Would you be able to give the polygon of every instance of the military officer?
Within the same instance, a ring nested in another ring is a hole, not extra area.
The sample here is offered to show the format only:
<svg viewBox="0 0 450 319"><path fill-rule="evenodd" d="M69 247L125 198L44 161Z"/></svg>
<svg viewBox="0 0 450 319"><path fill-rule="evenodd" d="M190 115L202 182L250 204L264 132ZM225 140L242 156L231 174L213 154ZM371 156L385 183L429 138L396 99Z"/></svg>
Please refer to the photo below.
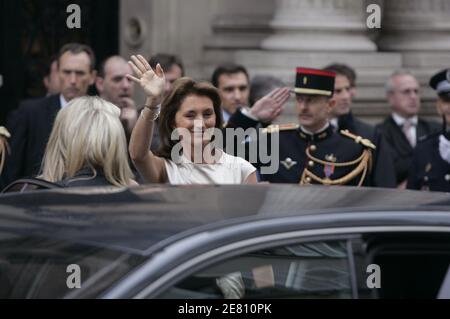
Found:
<svg viewBox="0 0 450 319"><path fill-rule="evenodd" d="M431 134L418 143L414 153L413 162L409 175L407 188L411 189L415 189L450 192L450 132L448 128L450 121L450 69L446 69L434 75L430 80L430 86L438 93L437 106L438 113L443 117L443 130L437 133Z"/></svg>
<svg viewBox="0 0 450 319"><path fill-rule="evenodd" d="M261 180L275 183L299 183L303 185L312 184L337 185L353 185L357 186L370 185L370 178L373 172L372 165L372 157L375 147L370 141L345 130L335 132L329 122L329 115L336 102L332 98L334 89L335 73L321 70L305 68L297 68L295 89L298 124L278 125L271 125L263 131L269 135L269 139L275 138L279 140L279 168L274 174L265 174L261 169ZM271 148L268 152L272 159L278 156L273 156Z"/></svg>

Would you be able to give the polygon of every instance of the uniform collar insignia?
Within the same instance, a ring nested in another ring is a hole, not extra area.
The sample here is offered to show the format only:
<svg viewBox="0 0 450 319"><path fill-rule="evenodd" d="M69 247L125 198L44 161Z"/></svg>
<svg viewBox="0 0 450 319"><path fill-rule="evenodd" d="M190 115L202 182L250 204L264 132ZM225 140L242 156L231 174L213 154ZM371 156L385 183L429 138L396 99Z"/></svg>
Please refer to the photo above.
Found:
<svg viewBox="0 0 450 319"><path fill-rule="evenodd" d="M299 130L299 134L301 138L306 140L309 141L313 141L322 140L328 138L333 132L333 127L330 125L328 125L328 127L322 131L318 133L312 134L305 132L300 126Z"/></svg>
<svg viewBox="0 0 450 319"><path fill-rule="evenodd" d="M281 161L281 164L288 170L289 170L294 166L298 163L297 162L292 160L292 159L288 157L289 158L287 158L283 161Z"/></svg>
<svg viewBox="0 0 450 319"><path fill-rule="evenodd" d="M328 136L327 131L324 132L318 135L319 140L320 139L323 139L327 137Z"/></svg>

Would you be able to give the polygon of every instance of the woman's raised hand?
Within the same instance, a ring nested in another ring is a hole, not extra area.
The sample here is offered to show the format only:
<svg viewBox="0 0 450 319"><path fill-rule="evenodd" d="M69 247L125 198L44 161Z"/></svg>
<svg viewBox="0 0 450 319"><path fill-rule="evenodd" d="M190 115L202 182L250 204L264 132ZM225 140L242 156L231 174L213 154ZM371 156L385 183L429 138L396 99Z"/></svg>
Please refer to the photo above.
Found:
<svg viewBox="0 0 450 319"><path fill-rule="evenodd" d="M164 93L165 83L165 76L163 70L159 64L156 66L156 70L153 70L145 58L141 55L131 56L131 61L128 62L131 67L135 73L136 77L129 74L127 76L128 79L136 83L140 84L144 91L146 95L150 98L160 101Z"/></svg>

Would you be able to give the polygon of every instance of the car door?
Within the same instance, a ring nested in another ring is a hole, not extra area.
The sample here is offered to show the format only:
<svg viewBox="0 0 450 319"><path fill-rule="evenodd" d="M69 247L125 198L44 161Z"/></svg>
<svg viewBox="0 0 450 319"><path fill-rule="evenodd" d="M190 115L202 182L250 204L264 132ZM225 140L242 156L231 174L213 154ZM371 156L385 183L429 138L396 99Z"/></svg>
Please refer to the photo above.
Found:
<svg viewBox="0 0 450 319"><path fill-rule="evenodd" d="M355 297L356 289L356 279L353 264L352 244L350 238L315 240L255 250L232 257L198 271L181 280L158 296L158 298L171 299L175 298L190 299L254 299L277 298L332 298L347 299Z"/></svg>
<svg viewBox="0 0 450 319"><path fill-rule="evenodd" d="M254 299L277 298L329 299L370 298L438 298L440 293L445 291L445 279L450 276L450 233L416 231L383 231L378 226L377 231L368 228L366 232L310 238L299 238L287 244L275 246L267 242L268 247L238 253L185 275L175 283L156 294L139 295L139 297L197 299ZM441 293L441 297L449 296Z"/></svg>

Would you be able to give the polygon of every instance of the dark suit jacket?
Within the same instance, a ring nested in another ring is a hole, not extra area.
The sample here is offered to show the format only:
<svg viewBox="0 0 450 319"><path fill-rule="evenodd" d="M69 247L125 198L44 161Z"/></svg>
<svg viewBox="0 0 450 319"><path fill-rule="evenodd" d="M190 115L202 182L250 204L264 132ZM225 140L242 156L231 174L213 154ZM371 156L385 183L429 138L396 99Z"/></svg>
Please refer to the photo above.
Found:
<svg viewBox="0 0 450 319"><path fill-rule="evenodd" d="M230 117L228 121L225 125L226 128L241 128L245 130L249 128L255 128L259 126L260 122L252 119L247 116L246 116L239 110L232 115Z"/></svg>
<svg viewBox="0 0 450 319"><path fill-rule="evenodd" d="M351 132L359 136L361 136L374 142L375 131L374 127L362 121L357 118L350 112L350 113L343 115L338 118L338 125L340 130L347 129Z"/></svg>
<svg viewBox="0 0 450 319"><path fill-rule="evenodd" d="M350 113L340 116L338 119L339 130L347 129L354 134L370 140L377 148L373 155L373 170L369 180L369 185L377 187L395 188L397 185L396 180L394 163L390 153L389 147L381 134L377 133L374 127L358 119L350 112Z"/></svg>
<svg viewBox="0 0 450 319"><path fill-rule="evenodd" d="M408 177L408 173L411 167L414 149L410 144L402 131L402 128L397 125L391 115L385 121L377 126L376 129L382 135L389 147L394 163L396 175L396 180L397 184L404 182ZM439 124L433 122L429 122L419 119L417 127L417 142L423 139L428 135L441 130L441 128Z"/></svg>
<svg viewBox="0 0 450 319"><path fill-rule="evenodd" d="M10 140L11 153L6 162L4 178L8 184L22 177L31 177L38 174L45 149L57 114L61 107L59 95L49 96L49 97L27 100L21 103L16 111L12 113L8 120L7 127L12 136Z"/></svg>

